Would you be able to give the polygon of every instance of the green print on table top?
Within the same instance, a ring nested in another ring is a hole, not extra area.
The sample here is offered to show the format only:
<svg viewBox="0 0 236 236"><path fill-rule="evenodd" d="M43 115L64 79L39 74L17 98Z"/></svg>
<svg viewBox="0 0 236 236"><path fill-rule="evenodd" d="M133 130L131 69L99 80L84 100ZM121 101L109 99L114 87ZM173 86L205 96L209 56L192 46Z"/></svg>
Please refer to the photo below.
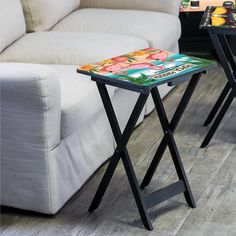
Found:
<svg viewBox="0 0 236 236"><path fill-rule="evenodd" d="M133 52L120 56L109 59L104 60L100 62L93 64L89 64L78 68L78 72L86 74L93 76L99 75L100 79L102 77L107 78L129 82L137 85L146 86L169 80L178 76L185 75L201 70L206 70L211 67L216 65L215 61L197 58L175 53L172 53L165 51L153 48L148 48Z"/></svg>

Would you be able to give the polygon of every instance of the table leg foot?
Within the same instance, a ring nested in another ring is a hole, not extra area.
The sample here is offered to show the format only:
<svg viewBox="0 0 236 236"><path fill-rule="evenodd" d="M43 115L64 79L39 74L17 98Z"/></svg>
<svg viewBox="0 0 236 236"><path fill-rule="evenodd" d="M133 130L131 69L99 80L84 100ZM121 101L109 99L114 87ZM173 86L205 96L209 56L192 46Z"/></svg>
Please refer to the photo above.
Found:
<svg viewBox="0 0 236 236"><path fill-rule="evenodd" d="M108 186L116 168L120 159L120 158L119 154L115 151L112 158L111 159L106 171L104 174L104 175L95 195L92 201L88 210L90 212L92 212L98 208L103 197Z"/></svg>
<svg viewBox="0 0 236 236"><path fill-rule="evenodd" d="M201 145L201 148L205 148L210 142L215 133L221 122L228 109L232 102L235 97L234 92L235 91L231 91L223 106L215 120L211 128L205 138Z"/></svg>

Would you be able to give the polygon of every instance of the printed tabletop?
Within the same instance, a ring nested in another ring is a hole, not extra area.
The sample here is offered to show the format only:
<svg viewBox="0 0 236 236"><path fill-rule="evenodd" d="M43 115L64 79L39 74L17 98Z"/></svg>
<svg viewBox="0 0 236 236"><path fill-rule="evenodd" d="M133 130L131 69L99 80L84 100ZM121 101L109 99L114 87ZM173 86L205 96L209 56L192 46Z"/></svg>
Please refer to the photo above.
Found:
<svg viewBox="0 0 236 236"><path fill-rule="evenodd" d="M92 64L83 65L77 69L78 73L89 75L92 77L92 80L118 87L125 88L129 90L137 91L143 93L148 93L153 88L165 83L173 84L171 82L188 78L192 75L209 69L216 66L216 62L211 60L202 59L188 56L176 53L172 53L154 48L147 48L134 52L108 59Z"/></svg>

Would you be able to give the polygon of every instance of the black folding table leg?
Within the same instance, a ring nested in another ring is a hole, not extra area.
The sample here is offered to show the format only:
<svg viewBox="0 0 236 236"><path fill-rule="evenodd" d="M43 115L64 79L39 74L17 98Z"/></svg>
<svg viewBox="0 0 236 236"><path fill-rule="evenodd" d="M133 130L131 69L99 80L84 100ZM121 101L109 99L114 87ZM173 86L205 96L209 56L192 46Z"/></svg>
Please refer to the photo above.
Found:
<svg viewBox="0 0 236 236"><path fill-rule="evenodd" d="M210 130L204 140L201 146L201 148L203 148L207 146L211 140L216 131L220 124L224 116L232 102L235 97L235 95L234 91L231 90L231 91L223 106L215 120Z"/></svg>
<svg viewBox="0 0 236 236"><path fill-rule="evenodd" d="M146 102L148 95L140 94L140 95L131 115L125 128L123 134L122 134L110 99L105 85L97 82L97 85L105 108L109 121L112 130L117 143L117 147L115 151L108 167L99 186L97 191L91 204L89 210L92 211L98 207L107 188L120 158L121 156L123 162L128 179L133 193L135 198L136 202L142 221L144 225L148 230L153 230L152 226L147 210L146 205L139 187L137 179L130 160L129 155L127 151L126 146L140 114Z"/></svg>
<svg viewBox="0 0 236 236"><path fill-rule="evenodd" d="M189 102L198 83L200 79L202 74L198 72L198 74L193 75L178 106L176 110L170 123L170 127L172 132L174 132L177 127L186 108ZM164 136L161 142L147 171L142 182L140 188L144 188L149 185L160 162L162 158L167 147L167 143L166 136Z"/></svg>
<svg viewBox="0 0 236 236"><path fill-rule="evenodd" d="M186 189L184 193L186 201L190 207L195 208L196 206L187 178L181 159L174 139L172 130L171 129L162 101L159 93L157 88L153 88L151 92L155 105L161 124L165 137L168 146L177 172L179 179L183 181Z"/></svg>
<svg viewBox="0 0 236 236"><path fill-rule="evenodd" d="M126 172L131 188L137 205L142 221L146 229L150 230L154 229L153 228L150 218L148 214L147 207L142 193L139 186L138 181L135 174L132 164L128 155L124 155L122 158L122 159Z"/></svg>
<svg viewBox="0 0 236 236"><path fill-rule="evenodd" d="M218 114L210 130L201 145L202 149L203 148L207 146L211 140L224 116L228 109L234 98L236 98L236 67L235 60L225 35L219 35L210 31L209 30L209 35L210 35L222 65L224 69L224 71L228 80L228 83L230 87L231 91L226 100L224 104Z"/></svg>
<svg viewBox="0 0 236 236"><path fill-rule="evenodd" d="M115 152L112 157L106 170L95 195L92 202L91 203L89 208L89 212L92 212L98 208L103 197L108 186L116 168L120 159L120 155L117 155L120 153Z"/></svg>
<svg viewBox="0 0 236 236"><path fill-rule="evenodd" d="M231 67L233 72L234 76L236 76L236 62L231 49L228 41L226 35L218 35L219 41L222 47L222 49L224 52L225 56Z"/></svg>
<svg viewBox="0 0 236 236"><path fill-rule="evenodd" d="M204 123L204 126L208 126L212 121L220 108L228 94L229 94L230 88L230 86L229 81L225 86L217 101L212 109Z"/></svg>
<svg viewBox="0 0 236 236"><path fill-rule="evenodd" d="M223 67L230 86L234 91L236 94L236 68L235 61L229 46L227 40L224 35L218 35L214 33L210 32L209 33L209 34L211 38L218 55L221 63Z"/></svg>

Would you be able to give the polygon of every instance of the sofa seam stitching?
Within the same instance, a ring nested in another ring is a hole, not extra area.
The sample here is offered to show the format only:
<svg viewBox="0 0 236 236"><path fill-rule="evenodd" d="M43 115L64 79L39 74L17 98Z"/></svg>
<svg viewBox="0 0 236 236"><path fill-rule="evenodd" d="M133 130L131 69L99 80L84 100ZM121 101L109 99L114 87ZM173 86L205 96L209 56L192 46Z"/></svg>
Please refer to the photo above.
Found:
<svg viewBox="0 0 236 236"><path fill-rule="evenodd" d="M48 152L48 144L45 139L44 141L45 151L46 160L46 164L48 173L48 181L49 199L49 204L50 210L52 213L52 208L53 202L51 190L51 183L50 168L50 161L48 157L49 157ZM46 137L47 122L46 115L46 113L45 115L47 108L46 110L46 99L45 101L46 95L45 90L42 81L46 78L41 78L43 79L38 81L40 81L40 86L42 91L44 103L45 105L43 105L43 113L44 127L43 131L44 133L44 137Z"/></svg>

